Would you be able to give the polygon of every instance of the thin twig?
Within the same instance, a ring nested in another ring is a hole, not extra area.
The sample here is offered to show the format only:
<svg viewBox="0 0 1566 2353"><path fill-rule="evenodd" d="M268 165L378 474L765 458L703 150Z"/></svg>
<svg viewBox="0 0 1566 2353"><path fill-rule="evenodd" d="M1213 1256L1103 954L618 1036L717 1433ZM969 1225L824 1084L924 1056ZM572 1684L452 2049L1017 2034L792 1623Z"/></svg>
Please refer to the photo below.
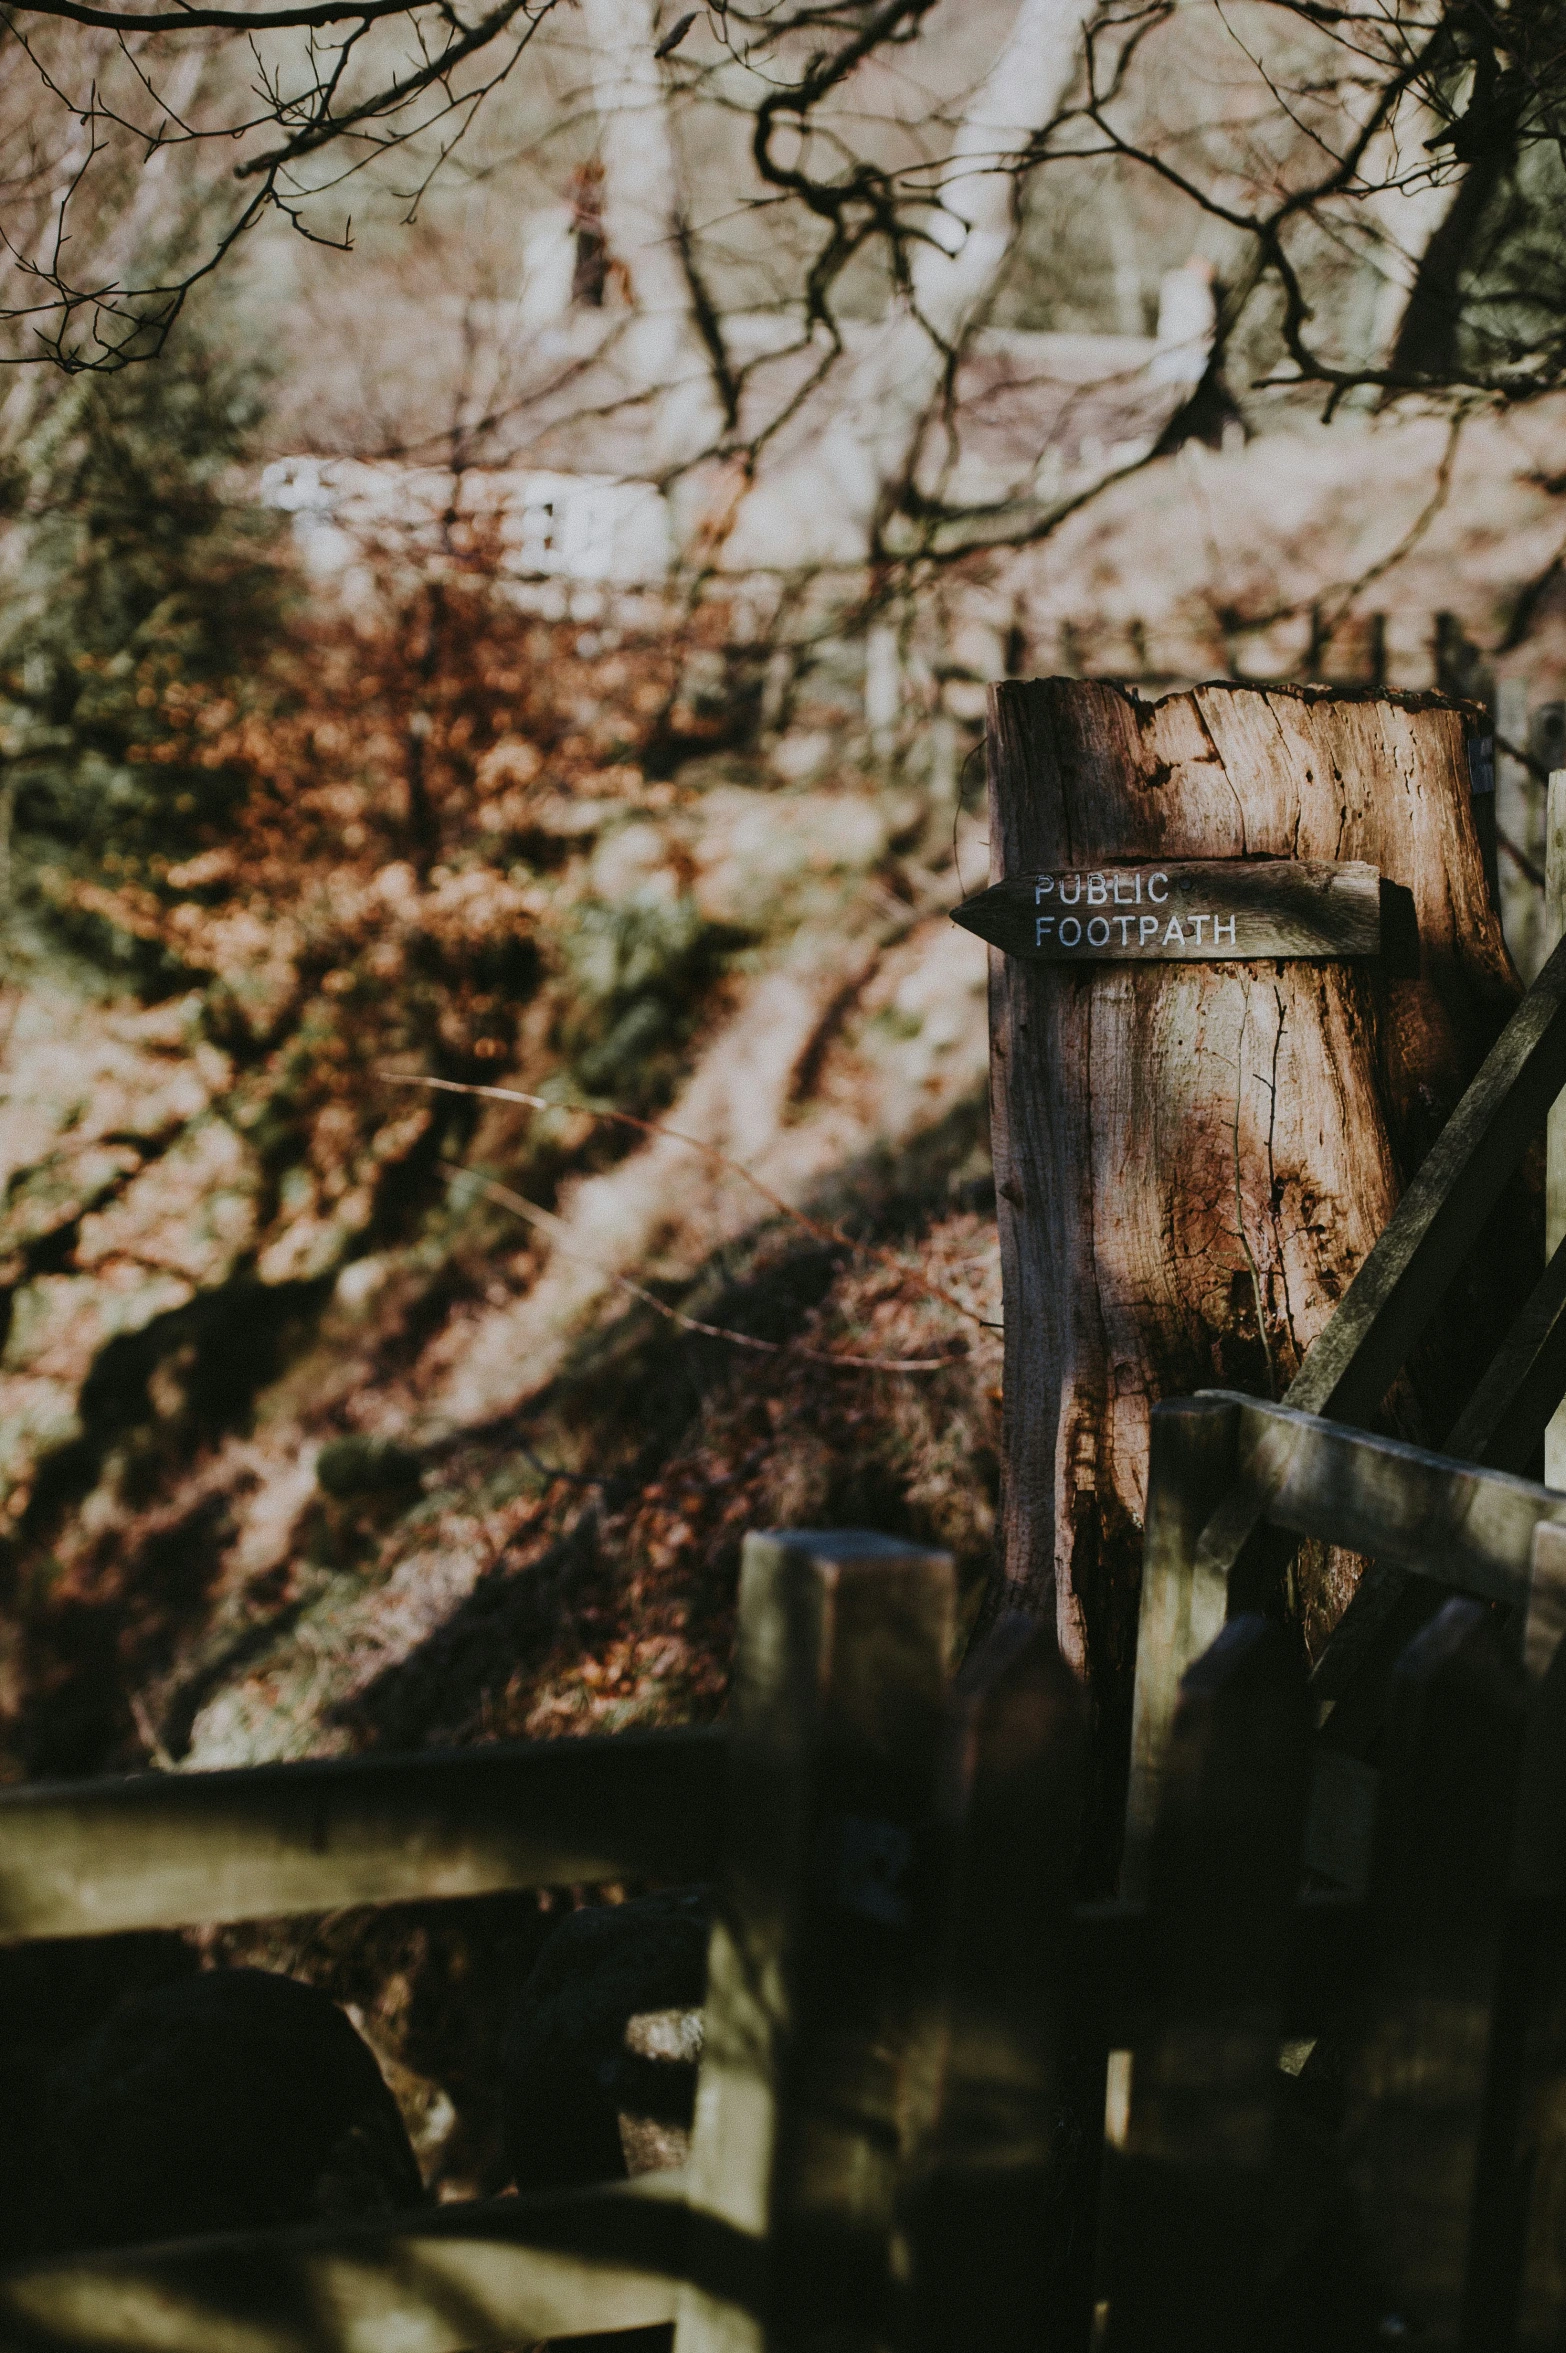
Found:
<svg viewBox="0 0 1566 2353"><path fill-rule="evenodd" d="M380 1070L376 1075L388 1082L422 1086L432 1090L515 1103L541 1111L575 1115L617 1123L647 1135L669 1138L707 1156L709 1161L746 1181L773 1209L828 1246L848 1249L870 1258L909 1281L926 1294L986 1331L1003 1328L937 1284L891 1251L817 1222L770 1188L749 1169L706 1141L617 1109L558 1102L521 1090Z"/></svg>
<svg viewBox="0 0 1566 2353"><path fill-rule="evenodd" d="M795 1341L773 1342L691 1317L629 1277L556 1239L554 1245L561 1255L587 1266L686 1331L766 1354L791 1357L836 1369L849 1368L908 1374L948 1369L967 1360L962 1354L908 1360L815 1350ZM487 1197L530 1223L553 1233L568 1228L564 1219L497 1182L448 1159L440 1165L467 1176Z"/></svg>

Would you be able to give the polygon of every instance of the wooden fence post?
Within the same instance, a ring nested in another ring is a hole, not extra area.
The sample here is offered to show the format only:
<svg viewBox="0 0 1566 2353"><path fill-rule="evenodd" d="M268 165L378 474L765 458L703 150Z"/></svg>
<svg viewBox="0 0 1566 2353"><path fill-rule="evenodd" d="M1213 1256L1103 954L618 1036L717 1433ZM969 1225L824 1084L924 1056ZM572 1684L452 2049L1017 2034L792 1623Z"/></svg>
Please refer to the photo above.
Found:
<svg viewBox="0 0 1566 2353"><path fill-rule="evenodd" d="M1419 2345L1475 2353L1481 2345L1506 2342L1480 2292L1491 2266L1475 2230L1494 2006L1500 1982L1522 1717L1520 1679L1483 1604L1454 1598L1406 1648L1393 1676L1371 1892L1373 1951L1370 1974L1349 2036L1344 2150L1383 2307L1383 2335L1406 2333Z"/></svg>
<svg viewBox="0 0 1566 2353"><path fill-rule="evenodd" d="M1127 2130L1105 2186L1106 2344L1113 2353L1227 2353L1249 2342L1271 2141L1288 1918L1298 1883L1310 1733L1302 1665L1282 1629L1255 1614L1235 1617L1183 1679L1169 1746L1149 1884L1153 2023L1133 2057Z"/></svg>
<svg viewBox="0 0 1566 2353"><path fill-rule="evenodd" d="M755 2353L828 2344L838 2353L885 2344L892 2327L891 2241L918 2032L929 2016L920 1981L934 1937L931 1850L940 1732L956 1617L951 1558L876 1534L752 1534L745 1542L730 1719L729 1845L710 1951L705 2043L690 2167L692 2285L680 2296L677 2353Z"/></svg>
<svg viewBox="0 0 1566 2353"><path fill-rule="evenodd" d="M1199 1538L1213 1512L1232 1490L1238 1471L1239 1407L1226 1400L1196 1399L1163 1402L1153 1408L1131 1728L1130 1772L1119 1883L1122 1896L1134 1900L1145 1895L1151 1846L1162 1801L1164 1767L1183 1676L1223 1629L1228 1605L1227 1579L1202 1577L1198 1561Z"/></svg>
<svg viewBox="0 0 1566 2353"><path fill-rule="evenodd" d="M1090 2198L1069 2120L1063 2123L1059 2044L1068 2011L1071 1896L1082 1825L1086 1729L1083 1697L1046 1629L1015 1614L999 1623L964 1669L949 1708L940 1800L944 1926L935 2033L929 2037L931 2126L919 2155L905 2210L911 2281L907 2343L914 2353L1036 2353L1047 2344L1063 2343L1074 2290L1072 2259Z"/></svg>

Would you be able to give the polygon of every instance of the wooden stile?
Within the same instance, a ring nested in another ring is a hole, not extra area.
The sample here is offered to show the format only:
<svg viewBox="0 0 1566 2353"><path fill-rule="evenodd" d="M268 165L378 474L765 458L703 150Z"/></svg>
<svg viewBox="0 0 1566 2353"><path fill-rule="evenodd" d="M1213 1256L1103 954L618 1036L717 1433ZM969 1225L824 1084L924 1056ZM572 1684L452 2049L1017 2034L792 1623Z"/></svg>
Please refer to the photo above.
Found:
<svg viewBox="0 0 1566 2353"><path fill-rule="evenodd" d="M1503 1031L1285 1395L1286 1405L1329 1418L1354 1422L1370 1418L1476 1242L1505 1183L1566 1081L1566 948L1556 948ZM1531 1455L1566 1341L1561 1311L1566 1269L1552 1260L1448 1435L1445 1452L1518 1470ZM1418 1595L1406 1595L1402 1569L1373 1562L1319 1658L1312 1683L1319 1699L1338 1703L1356 1682L1365 1686L1358 1713L1374 1731L1393 1661L1429 1613ZM1201 1536L1200 1555L1209 1574L1224 1575L1246 1554L1267 1514L1269 1465L1262 1465L1223 1500ZM1553 1209L1548 1222L1552 1254L1563 1238ZM1553 1139L1566 1110L1551 1112Z"/></svg>
<svg viewBox="0 0 1566 2353"><path fill-rule="evenodd" d="M865 2350L889 2341L896 2297L892 2266L895 2208L908 2121L929 2065L917 2042L930 2017L923 1974L934 1939L932 1853L939 1739L956 1619L951 1558L881 1536L799 1533L747 1537L741 1575L739 1632L730 1702L730 1836L710 1952L705 2045L689 2174L694 2223L719 2226L765 2258L761 2309L694 2284L681 2295L677 2353L747 2353L750 2348Z"/></svg>
<svg viewBox="0 0 1566 2353"><path fill-rule="evenodd" d="M1150 1965L1157 2024L1134 2051L1125 2146L1113 2164L1106 2230L1106 2344L1111 2353L1234 2353L1250 2339L1269 2165L1288 1923L1298 1876L1309 1736L1303 1669L1282 1630L1257 1615L1236 1616L1184 1677L1170 1739L1150 1873Z"/></svg>
<svg viewBox="0 0 1566 2353"><path fill-rule="evenodd" d="M1196 1521L1229 1470L1231 1496L1248 1469L1262 1493L1261 1517L1290 1534L1350 1545L1390 1570L1511 1607L1526 1607L1532 1584L1535 1531L1544 1524L1566 1525L1566 1498L1536 1484L1260 1401L1219 1393L1158 1408L1150 1480L1148 1556L1135 1696L1123 1892L1134 1897L1143 1889L1175 1688L1231 1607L1249 1598L1221 1576ZM1311 1865L1347 1886L1357 1886L1377 1789L1374 1774L1327 1743L1318 1761L1327 1776L1326 1819L1315 1815L1306 1837Z"/></svg>

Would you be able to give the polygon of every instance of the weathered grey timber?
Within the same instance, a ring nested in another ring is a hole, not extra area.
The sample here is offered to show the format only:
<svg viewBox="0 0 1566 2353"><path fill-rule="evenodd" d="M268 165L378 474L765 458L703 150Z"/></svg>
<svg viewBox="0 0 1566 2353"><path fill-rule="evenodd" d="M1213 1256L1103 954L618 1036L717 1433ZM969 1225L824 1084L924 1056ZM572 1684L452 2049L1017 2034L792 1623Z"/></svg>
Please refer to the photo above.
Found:
<svg viewBox="0 0 1566 2353"><path fill-rule="evenodd" d="M725 1753L722 1733L698 1729L479 1748L445 1754L324 1761L201 1774L149 1774L108 1781L18 1787L0 1791L0 1942L247 1919L373 1903L635 1878L694 1880L712 1875L721 1843Z"/></svg>
<svg viewBox="0 0 1566 2353"><path fill-rule="evenodd" d="M1542 949L1547 956L1566 936L1566 770L1554 769L1549 773L1546 800L1545 853L1545 887L1540 935ZM1547 1120L1545 1250L1551 1255L1566 1236L1566 1102L1556 1101ZM1566 1486L1566 1408L1560 1408L1546 1434L1544 1477L1548 1485Z"/></svg>
<svg viewBox="0 0 1566 2353"><path fill-rule="evenodd" d="M1510 1473L1457 1462L1444 1455L1281 1406L1214 1391L1238 1411L1237 1453L1242 1464L1267 1451L1268 1521L1296 1535L1317 1537L1352 1548L1473 1596L1510 1605L1527 1603L1535 1528L1543 1520L1566 1522L1566 1497Z"/></svg>
<svg viewBox="0 0 1566 2353"><path fill-rule="evenodd" d="M929 1913L938 1744L956 1622L952 1560L884 1536L799 1533L748 1536L741 1568L739 1631L730 1701L729 1831L709 1959L706 2035L689 2171L693 2215L766 2251L767 2295L760 2315L695 2284L681 2296L677 2353L826 2345L845 2353L884 2343L895 2299L891 2259L899 2171L917 2084L928 2080L928 1965L935 1929Z"/></svg>
<svg viewBox="0 0 1566 2353"><path fill-rule="evenodd" d="M1009 955L1040 962L1147 961L1227 961L1372 957L1382 949L1380 874L1364 861L1334 863L1284 858L1108 863L1093 868L1014 874L958 906L952 919Z"/></svg>
<svg viewBox="0 0 1566 2353"><path fill-rule="evenodd" d="M1281 1406L1218 1391L1156 1407L1149 1484L1147 1563L1142 1599L1122 1891L1133 1898L1145 1891L1148 1852L1179 1681L1231 1611L1251 1598L1221 1571L1209 1542L1213 1493L1243 1493L1259 1519L1291 1533L1352 1547L1388 1567L1484 1600L1526 1608L1533 1578L1535 1531L1544 1523L1566 1525L1566 1497L1505 1472L1488 1470ZM1376 1782L1326 1762L1323 1810L1313 1812L1306 1845L1313 1865L1351 1888L1359 1882ZM1206 1527L1193 1536L1193 1516L1206 1511Z"/></svg>
<svg viewBox="0 0 1566 2353"><path fill-rule="evenodd" d="M1397 1656L1440 1606L1437 1591L1384 1560L1371 1561L1312 1674L1316 1700L1333 1704L1318 1771L1318 1799L1340 1818L1312 1853L1313 1866L1326 1869L1322 1856L1334 1846L1345 1866L1351 1834L1368 1865L1368 1795L1375 1777L1362 1760L1380 1729L1388 1681ZM1558 1247L1505 1341L1446 1437L1442 1452L1457 1459L1523 1474L1538 1454L1542 1437L1566 1388L1566 1246ZM1348 1831L1350 1810L1358 1816L1358 1832ZM1358 1885L1357 1873L1344 1883Z"/></svg>
<svg viewBox="0 0 1566 2353"><path fill-rule="evenodd" d="M1232 1489L1237 1474L1238 1408L1228 1400L1202 1398L1161 1403L1153 1408L1124 1842L1119 1881L1122 1896L1134 1900L1144 1895L1151 1843L1162 1800L1164 1765L1183 1675L1221 1632L1229 1610L1228 1576L1208 1571L1198 1559L1198 1543L1214 1509Z"/></svg>
<svg viewBox="0 0 1566 2353"><path fill-rule="evenodd" d="M592 2331L650 2326L673 2318L677 2278L704 2255L689 2239L680 2176L666 2173L603 2189L476 2204L382 2226L312 2227L35 2263L0 2272L1 2353L244 2353L484 2353ZM737 2296L747 2291L742 2257L709 2240L707 2257Z"/></svg>

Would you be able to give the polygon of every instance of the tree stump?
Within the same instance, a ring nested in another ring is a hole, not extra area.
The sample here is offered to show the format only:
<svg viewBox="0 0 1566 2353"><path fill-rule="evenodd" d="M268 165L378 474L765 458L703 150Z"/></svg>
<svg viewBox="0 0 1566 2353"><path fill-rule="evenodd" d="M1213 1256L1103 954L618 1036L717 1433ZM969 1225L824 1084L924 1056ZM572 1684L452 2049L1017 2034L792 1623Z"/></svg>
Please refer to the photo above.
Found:
<svg viewBox="0 0 1566 2353"><path fill-rule="evenodd" d="M992 1120L1006 1314L1003 1604L1054 1617L1062 1651L1093 1693L1101 1762L1124 1751L1135 1638L1150 1405L1217 1385L1280 1398L1514 1005L1519 989L1488 894L1473 818L1465 739L1478 715L1441 697L1213 684L1147 703L1109 682L1059 679L996 685L989 738L992 877L1155 859L1366 860L1391 884L1389 944L1377 961L1032 963L991 949ZM1539 1266L1537 1221L1515 1193L1492 1222L1478 1275L1457 1291L1394 1396L1400 1434L1437 1445ZM1320 1552L1295 1564L1290 1609L1308 1654L1318 1650L1354 1586L1356 1563Z"/></svg>

